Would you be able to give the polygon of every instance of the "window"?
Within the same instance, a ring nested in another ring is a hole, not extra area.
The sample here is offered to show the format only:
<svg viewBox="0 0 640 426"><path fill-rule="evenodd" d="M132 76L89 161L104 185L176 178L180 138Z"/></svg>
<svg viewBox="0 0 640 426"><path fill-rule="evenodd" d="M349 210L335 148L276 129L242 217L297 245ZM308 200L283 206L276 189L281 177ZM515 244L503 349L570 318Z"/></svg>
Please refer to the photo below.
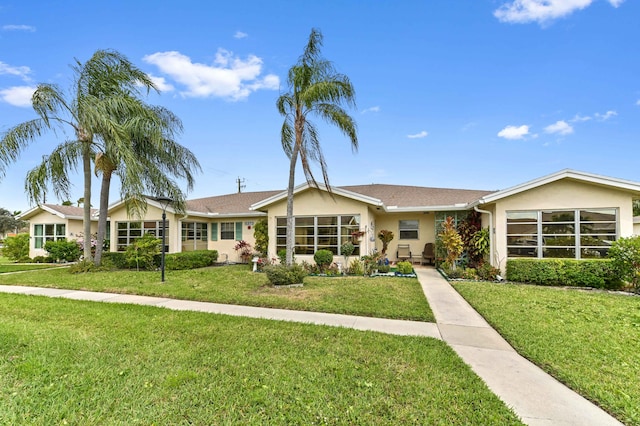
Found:
<svg viewBox="0 0 640 426"><path fill-rule="evenodd" d="M66 224L34 224L34 248L39 249L44 248L45 241L53 241L62 240L66 238Z"/></svg>
<svg viewBox="0 0 640 426"><path fill-rule="evenodd" d="M208 231L208 224L199 222L182 222L181 236L183 251L200 250L207 249Z"/></svg>
<svg viewBox="0 0 640 426"><path fill-rule="evenodd" d="M314 216L298 217L294 218L295 224L295 254L313 254L317 251L323 249L329 250L336 255L340 255L340 246L345 243L352 242L351 234L360 230L360 219L359 215L345 215L341 216ZM276 228L277 238L277 250L285 249L286 245L286 217L277 218ZM355 248L354 255L359 255L359 244L354 244Z"/></svg>
<svg viewBox="0 0 640 426"><path fill-rule="evenodd" d="M507 213L507 251L508 257L561 258L574 258L579 259L605 257L613 241L617 239L617 209L582 209L578 210L511 211Z"/></svg>
<svg viewBox="0 0 640 426"><path fill-rule="evenodd" d="M419 225L419 220L399 220L399 239L419 239L419 233L418 235Z"/></svg>
<svg viewBox="0 0 640 426"><path fill-rule="evenodd" d="M235 227L235 223L233 222L225 222L220 224L220 239L223 240L234 240L235 238L235 232L234 234Z"/></svg>
<svg viewBox="0 0 640 426"><path fill-rule="evenodd" d="M117 222L117 251L121 252L126 250L127 246L133 243L136 239L141 238L144 234L149 233L159 238L162 238L162 221L134 221L130 222ZM166 225L167 234L165 243L169 247L169 223L167 220ZM168 250L165 246L165 250L168 251Z"/></svg>

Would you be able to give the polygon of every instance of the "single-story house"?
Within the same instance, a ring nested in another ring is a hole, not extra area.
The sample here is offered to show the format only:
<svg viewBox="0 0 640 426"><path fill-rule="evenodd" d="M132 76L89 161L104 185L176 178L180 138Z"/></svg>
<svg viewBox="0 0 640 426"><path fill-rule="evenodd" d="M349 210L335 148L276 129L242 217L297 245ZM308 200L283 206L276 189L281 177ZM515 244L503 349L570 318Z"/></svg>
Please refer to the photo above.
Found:
<svg viewBox="0 0 640 426"><path fill-rule="evenodd" d="M504 190L490 191L377 184L333 187L331 193L324 186L314 187L306 183L294 189L294 210L296 233L296 260L310 260L318 249L328 249L340 256L340 245L350 240L353 232L358 231L363 235L358 241L356 254L367 254L381 249L382 244L376 236L378 231L385 229L393 232L395 236L386 252L390 260L395 260L398 244L409 245L413 257L418 261L426 243L435 242L438 227L449 215L457 222L473 210L481 213L482 226L489 228L491 239L490 262L503 270L508 258L521 257L545 258L554 257L592 258L606 255L609 245L618 238L634 234L632 200L640 198L640 183L571 170L563 170ZM178 214L169 206L167 210L166 246L168 253L202 249L217 249L221 260L240 261L240 256L233 248L240 239L254 245L253 226L257 220L268 219L269 255L273 258L285 245L287 190L240 193L188 200L185 214ZM128 218L124 203L118 202L109 207L111 251L120 251L147 232L162 236L162 206L151 198L144 218ZM36 226L43 225L46 214L31 215L32 252L35 248Z"/></svg>

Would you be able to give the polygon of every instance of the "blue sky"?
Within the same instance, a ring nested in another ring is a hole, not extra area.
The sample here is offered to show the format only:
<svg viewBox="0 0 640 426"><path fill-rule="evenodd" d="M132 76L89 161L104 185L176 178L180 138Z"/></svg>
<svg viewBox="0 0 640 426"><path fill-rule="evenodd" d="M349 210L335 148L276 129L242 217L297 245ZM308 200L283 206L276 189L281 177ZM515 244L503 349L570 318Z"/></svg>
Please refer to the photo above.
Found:
<svg viewBox="0 0 640 426"><path fill-rule="evenodd" d="M501 189L566 168L639 181L640 103L640 2L632 0L537 0L326 1L308 2L286 1L204 2L60 1L0 0L0 132L36 116L27 101L37 82L55 83L66 89L71 86L74 57L83 62L98 49L116 49L156 79L163 93L150 96L148 102L168 107L183 120L185 130L178 141L195 152L204 168L189 199L236 192L236 178L243 178L246 192L286 188L289 163L280 146L279 132L283 120L274 107L278 94L286 90L286 72L301 53L312 27L320 28L324 36L323 55L352 80L357 94L357 109L351 111L358 124L360 151L352 153L348 141L332 128L319 125L332 185L383 183L477 189ZM30 207L24 192L24 175L66 135L53 133L32 145L0 180L0 207L24 211ZM77 177L71 200L82 197L81 179ZM97 205L98 185L94 187L93 206ZM297 183L303 183L303 173L297 173ZM46 202L60 202L51 195Z"/></svg>

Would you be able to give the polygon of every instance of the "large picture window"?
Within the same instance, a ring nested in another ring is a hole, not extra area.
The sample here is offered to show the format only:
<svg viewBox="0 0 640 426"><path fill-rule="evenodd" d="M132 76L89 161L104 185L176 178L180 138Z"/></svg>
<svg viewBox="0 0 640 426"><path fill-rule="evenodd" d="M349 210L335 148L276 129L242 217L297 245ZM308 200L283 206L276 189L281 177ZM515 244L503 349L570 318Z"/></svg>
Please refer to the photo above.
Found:
<svg viewBox="0 0 640 426"><path fill-rule="evenodd" d="M53 241L62 240L66 238L66 224L34 224L34 248L39 249L44 248L45 241Z"/></svg>
<svg viewBox="0 0 640 426"><path fill-rule="evenodd" d="M579 259L605 257L611 244L617 239L617 209L579 209L573 210L507 211L507 257L562 258L575 258Z"/></svg>
<svg viewBox="0 0 640 426"><path fill-rule="evenodd" d="M298 217L294 218L295 224L295 254L313 254L317 251L323 249L329 250L336 255L341 255L340 250L341 245L348 242L352 242L351 234L360 230L360 215L342 215L340 216L312 216ZM277 250L281 250L286 248L286 218L277 218ZM355 248L354 255L360 255L359 244L354 244Z"/></svg>
<svg viewBox="0 0 640 426"><path fill-rule="evenodd" d="M132 221L130 222L117 222L117 251L121 252L126 250L127 246L133 243L136 239L141 238L144 234L149 233L161 239L163 230L162 225L162 221ZM166 225L166 245L169 246L169 223L167 220Z"/></svg>
<svg viewBox="0 0 640 426"><path fill-rule="evenodd" d="M181 229L182 251L204 250L207 249L208 233L208 223L196 222L182 222Z"/></svg>

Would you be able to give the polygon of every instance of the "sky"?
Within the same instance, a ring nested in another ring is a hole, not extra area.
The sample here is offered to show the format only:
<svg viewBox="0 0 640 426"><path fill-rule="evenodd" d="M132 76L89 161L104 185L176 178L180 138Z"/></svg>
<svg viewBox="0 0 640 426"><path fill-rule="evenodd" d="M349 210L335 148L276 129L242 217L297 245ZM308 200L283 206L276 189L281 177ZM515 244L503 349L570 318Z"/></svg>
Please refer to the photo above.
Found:
<svg viewBox="0 0 640 426"><path fill-rule="evenodd" d="M332 186L376 183L490 190L504 189L566 168L640 182L638 145L640 138L640 2L636 0L451 0L361 1L333 0L306 2L287 0L228 2L191 1L68 1L0 0L0 133L36 116L29 99L38 83L52 83L67 91L73 84L72 64L86 61L98 49L115 49L152 77L161 91L144 100L173 110L185 127L177 141L195 153L203 168L188 199L238 192L238 178L246 192L286 189L289 163L279 141L283 119L274 106L279 95L287 91L287 72L301 54L313 27L324 35L323 56L354 83L357 107L348 111L358 124L359 151L353 153L348 139L316 117ZM24 191L24 175L72 133L56 130L34 141L0 179L0 207L24 211L32 207ZM74 173L71 202L82 197L82 178ZM98 206L99 183L96 179L91 205ZM110 201L119 199L117 180ZM304 183L304 174L297 170L296 183ZM46 202L61 203L51 192Z"/></svg>

